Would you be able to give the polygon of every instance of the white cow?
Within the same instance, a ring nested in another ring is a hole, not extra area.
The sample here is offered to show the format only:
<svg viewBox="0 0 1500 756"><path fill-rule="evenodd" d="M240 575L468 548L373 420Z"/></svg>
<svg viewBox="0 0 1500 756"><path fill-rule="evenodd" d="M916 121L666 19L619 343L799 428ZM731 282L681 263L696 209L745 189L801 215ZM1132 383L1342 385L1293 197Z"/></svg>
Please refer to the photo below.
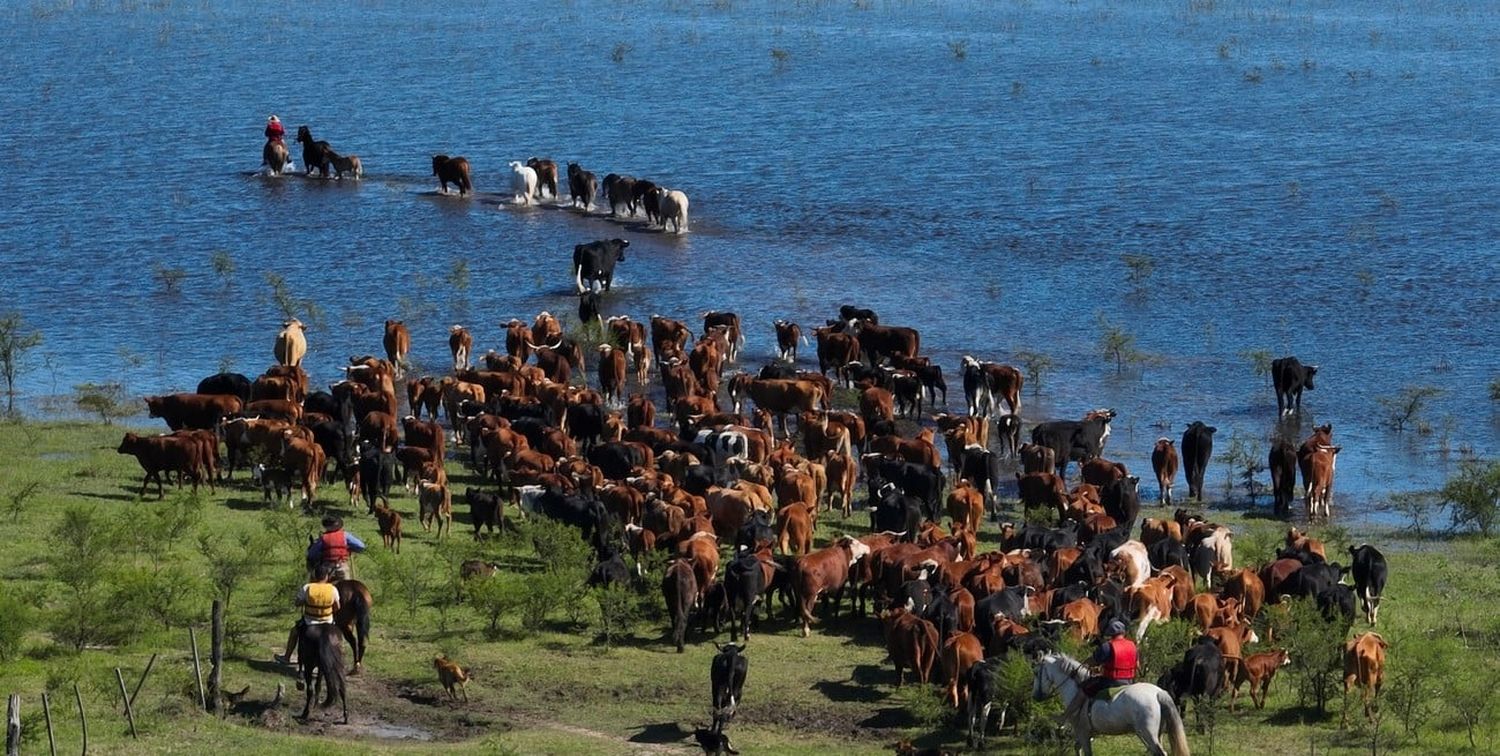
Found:
<svg viewBox="0 0 1500 756"><path fill-rule="evenodd" d="M535 194L538 180L536 171L518 161L511 161L509 165L512 171L512 186L514 194L514 203L530 205Z"/></svg>

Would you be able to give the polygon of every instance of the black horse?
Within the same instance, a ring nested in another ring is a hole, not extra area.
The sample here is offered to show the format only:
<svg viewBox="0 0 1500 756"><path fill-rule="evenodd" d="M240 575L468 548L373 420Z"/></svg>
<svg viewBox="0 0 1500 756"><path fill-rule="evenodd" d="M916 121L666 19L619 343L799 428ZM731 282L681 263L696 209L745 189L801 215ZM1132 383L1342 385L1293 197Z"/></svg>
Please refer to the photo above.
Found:
<svg viewBox="0 0 1500 756"><path fill-rule="evenodd" d="M309 175L316 166L321 178L327 178L331 166L332 158L335 154L330 145L327 141L314 141L307 125L301 125L298 130L297 137L297 142L301 144L303 149L303 162Z"/></svg>
<svg viewBox="0 0 1500 756"><path fill-rule="evenodd" d="M346 685L339 630L332 624L306 624L303 629L299 642L299 666L306 693L305 703L300 719L307 719L319 685L327 685L327 694L319 707L326 709L332 705L336 695L342 707L342 724L348 724Z"/></svg>
<svg viewBox="0 0 1500 756"><path fill-rule="evenodd" d="M334 616L336 626L340 628L343 636L354 650L354 663L352 674L360 673L370 632L370 614L373 601L368 589L360 580L340 580L335 584L339 593L340 605Z"/></svg>

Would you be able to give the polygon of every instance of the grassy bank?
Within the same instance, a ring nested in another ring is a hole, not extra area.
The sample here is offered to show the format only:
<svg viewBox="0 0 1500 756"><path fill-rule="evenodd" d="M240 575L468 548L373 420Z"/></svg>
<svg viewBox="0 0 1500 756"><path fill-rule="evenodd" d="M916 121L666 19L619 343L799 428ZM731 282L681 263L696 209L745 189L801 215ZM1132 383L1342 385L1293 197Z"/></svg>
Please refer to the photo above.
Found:
<svg viewBox="0 0 1500 756"><path fill-rule="evenodd" d="M407 539L400 557L380 553L359 558L354 569L376 593L375 623L365 674L351 679L350 726L293 720L301 701L289 672L270 662L295 614L289 598L301 579L301 550L317 519L272 507L241 483L199 496L137 501L137 463L114 452L122 430L92 424L0 424L0 514L8 545L0 555L0 692L22 694L29 753L47 747L39 697L48 690L59 748L71 752L81 740L71 686L77 682L89 717L89 745L99 752L202 752L212 748L236 753L446 751L541 753L690 752L692 729L707 723L710 645L694 632L681 656L667 646L655 575L640 596L615 596L612 612L602 612L598 595L577 590L577 555L547 529L531 527L479 545L467 538L467 509L460 505L454 539L443 545L416 525L414 499L398 496L395 507L408 517ZM1353 700L1349 728L1340 728L1338 695L1322 719L1299 706L1293 675L1278 675L1265 711L1216 709L1212 729L1190 735L1196 752L1233 754L1394 752L1451 753L1470 751L1465 714L1480 713L1474 752L1493 752L1500 732L1492 723L1500 630L1500 571L1495 544L1469 540L1408 540L1391 533L1349 533L1331 528L1329 549L1366 540L1385 549L1392 570L1380 630L1392 643L1380 726L1366 724ZM884 752L904 738L923 746L962 746L962 732L935 719L942 714L923 690L897 690L873 618L825 620L807 640L779 616L752 639L744 707L730 732L745 753ZM249 689L224 720L197 712L186 627L195 626L206 657L209 602L228 593L229 654L224 676L227 691ZM1237 562L1254 563L1273 550L1280 528L1272 521L1211 509L1211 517L1235 529ZM504 565L499 589L457 601L456 563L476 555ZM431 658L442 652L471 669L470 704L448 704L431 670ZM135 705L140 740L130 739L113 670L119 666L131 686L153 653L160 656ZM319 503L343 515L351 532L378 543L372 518L349 510L341 489L325 488ZM990 741L998 752L1057 752L1007 733ZM1407 733L1396 699L1415 690L1419 726ZM819 540L840 528L862 533L869 519L859 512L846 524L824 517ZM1096 740L1099 754L1139 753L1133 738ZM608 616L624 627L610 644L601 635ZM287 702L269 707L279 682L286 684ZM492 633L484 607L495 607L500 621ZM455 474L456 491L475 481ZM1413 665L1434 673L1415 680Z"/></svg>

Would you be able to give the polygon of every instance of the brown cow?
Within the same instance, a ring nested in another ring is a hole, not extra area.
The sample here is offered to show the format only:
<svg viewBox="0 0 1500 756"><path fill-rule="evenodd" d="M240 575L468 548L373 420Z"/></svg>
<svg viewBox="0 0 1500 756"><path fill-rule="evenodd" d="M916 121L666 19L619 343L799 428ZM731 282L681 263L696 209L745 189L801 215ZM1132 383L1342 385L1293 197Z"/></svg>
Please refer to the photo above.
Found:
<svg viewBox="0 0 1500 756"><path fill-rule="evenodd" d="M294 367L300 367L307 350L304 323L294 318L284 322L283 330L277 336L274 348L274 355L279 365Z"/></svg>
<svg viewBox="0 0 1500 756"><path fill-rule="evenodd" d="M947 497L947 511L952 527L956 529L961 523L969 533L977 534L984 512L984 497L982 492L976 488L966 479L961 479Z"/></svg>
<svg viewBox="0 0 1500 756"><path fill-rule="evenodd" d="M1321 517L1326 520L1331 516L1331 492L1336 464L1336 456L1342 449L1337 446L1320 446L1309 455L1305 466L1306 512L1310 519Z"/></svg>
<svg viewBox="0 0 1500 756"><path fill-rule="evenodd" d="M1033 473L1017 473L1019 498L1024 509L1043 507L1052 509L1062 515L1066 512L1068 501L1064 480L1052 472L1035 472Z"/></svg>
<svg viewBox="0 0 1500 756"><path fill-rule="evenodd" d="M1147 580L1141 585L1125 589L1125 596L1129 605L1128 611L1134 614L1137 623L1135 639L1138 643L1143 639L1150 624L1154 622L1165 623L1170 619L1172 610L1172 587L1176 579L1170 575L1161 575Z"/></svg>
<svg viewBox="0 0 1500 756"><path fill-rule="evenodd" d="M1286 440L1277 440L1272 446L1268 455L1268 467L1271 479L1275 516L1282 518L1289 517L1295 489L1297 473L1297 449Z"/></svg>
<svg viewBox="0 0 1500 756"><path fill-rule="evenodd" d="M446 531L451 536L452 515L451 494L449 488L445 485L430 481L424 480L419 483L418 497L419 505L419 519L424 531L430 530L435 522L438 536L442 537Z"/></svg>
<svg viewBox="0 0 1500 756"><path fill-rule="evenodd" d="M535 345L553 343L563 335L563 330L557 318L547 311L543 311L536 316L531 327L530 338L532 344L531 348L535 350Z"/></svg>
<svg viewBox="0 0 1500 756"><path fill-rule="evenodd" d="M608 344L604 344L597 347L601 357L596 368L601 392L606 402L618 405L625 401L624 392L627 373L626 354L624 349L614 347Z"/></svg>
<svg viewBox="0 0 1500 756"><path fill-rule="evenodd" d="M738 362L739 351L744 342L740 318L736 313L724 311L708 311L703 313L704 329L705 335L715 328L721 327L725 329L726 340L724 355L730 362Z"/></svg>
<svg viewBox="0 0 1500 756"><path fill-rule="evenodd" d="M837 496L840 512L845 519L852 514L853 492L858 471L857 464L853 457L846 453L830 453L825 459L825 466L830 484L829 509L833 509L834 497Z"/></svg>
<svg viewBox="0 0 1500 756"><path fill-rule="evenodd" d="M192 429L214 429L224 417L238 413L243 409L239 397L230 395L180 394L144 397L149 416L163 418L171 430Z"/></svg>
<svg viewBox="0 0 1500 756"><path fill-rule="evenodd" d="M740 413L743 400L747 395L755 403L756 407L765 409L780 418L783 435L791 437L788 421L786 417L788 413L810 412L817 409L822 399L822 389L812 382L788 379L759 379L746 374L740 374L729 380L729 393L733 403L733 412Z"/></svg>
<svg viewBox="0 0 1500 756"><path fill-rule="evenodd" d="M875 324L864 320L850 321L848 328L850 333L857 338L862 349L872 365L879 365L882 359L896 357L915 358L920 351L920 334L914 329L910 328Z"/></svg>
<svg viewBox="0 0 1500 756"><path fill-rule="evenodd" d="M1325 546L1322 542L1303 533L1295 527L1289 527L1285 537L1285 543L1288 548L1299 551L1305 551L1316 555L1326 562L1327 558Z"/></svg>
<svg viewBox="0 0 1500 756"><path fill-rule="evenodd" d="M1019 450L1019 455L1022 462L1022 471L1026 473L1051 472L1055 470L1055 450L1047 447L1031 444L1022 444Z"/></svg>
<svg viewBox="0 0 1500 756"><path fill-rule="evenodd" d="M403 322L387 319L384 325L383 345L389 362L394 366L394 378L399 379L403 377L407 356L410 350L410 334Z"/></svg>
<svg viewBox="0 0 1500 756"><path fill-rule="evenodd" d="M860 415L864 422L871 425L881 421L894 421L894 398L891 392L877 386L869 386L861 390L859 397L859 403Z"/></svg>
<svg viewBox="0 0 1500 756"><path fill-rule="evenodd" d="M817 349L820 373L825 374L831 368L838 372L846 365L859 360L860 352L860 343L854 335L838 331L833 327L818 327L813 330L817 341Z"/></svg>
<svg viewBox="0 0 1500 756"><path fill-rule="evenodd" d="M815 620L812 610L820 595L827 593L832 594L835 614L852 566L870 553L870 547L864 543L845 536L825 548L797 558L793 565L791 579L794 593L798 602L803 637L810 635L810 626Z"/></svg>
<svg viewBox="0 0 1500 756"><path fill-rule="evenodd" d="M898 678L897 687L903 687L906 667L914 670L920 683L927 684L938 649L938 633L934 625L901 607L896 607L882 612L880 616L884 629L889 654L896 668Z"/></svg>
<svg viewBox="0 0 1500 756"><path fill-rule="evenodd" d="M281 453L282 463L285 468L295 474L301 485L304 509L311 507L326 461L325 453L319 445L304 438L296 437L291 429L284 431Z"/></svg>
<svg viewBox="0 0 1500 756"><path fill-rule="evenodd" d="M135 455L145 474L139 496L144 497L149 482L155 480L158 486L158 499L165 498L161 473L174 473L191 479L195 493L202 477L201 472L204 466L202 445L195 438L171 436L139 436L133 433L126 433L116 453Z"/></svg>
<svg viewBox="0 0 1500 756"><path fill-rule="evenodd" d="M946 689L949 703L955 707L962 708L965 704L969 693L964 683L965 673L971 666L984 659L984 649L977 637L969 632L959 632L952 635L943 646L940 652L940 668L943 684Z"/></svg>
<svg viewBox="0 0 1500 756"><path fill-rule="evenodd" d="M450 334L448 339L454 372L470 369L471 365L470 357L473 343L472 335L461 325L455 324L450 327Z"/></svg>
<svg viewBox="0 0 1500 756"><path fill-rule="evenodd" d="M1151 457L1153 468L1159 487L1159 502L1161 506L1173 506L1172 490L1179 465L1179 459L1174 443L1171 439L1163 437L1156 441Z"/></svg>
<svg viewBox="0 0 1500 756"><path fill-rule="evenodd" d="M658 315L653 315L650 321L652 344L655 359L659 363L664 361L667 357L685 352L687 342L691 337L691 332L685 323Z"/></svg>
<svg viewBox="0 0 1500 756"><path fill-rule="evenodd" d="M1279 668L1291 664L1286 650L1278 649L1246 656L1236 669L1236 673L1230 680L1232 687L1230 706L1231 712L1235 711L1240 686L1246 682L1250 682L1250 696L1256 709L1264 708L1269 685Z"/></svg>
<svg viewBox="0 0 1500 756"><path fill-rule="evenodd" d="M798 341L806 345L807 341L798 324L790 321L778 319L773 324L777 338L778 350L778 359L793 364L797 363Z"/></svg>
<svg viewBox="0 0 1500 756"><path fill-rule="evenodd" d="M692 561L694 574L699 592L698 599L702 602L715 581L719 563L719 550L717 537L712 533L698 532L678 544L678 556L688 558Z"/></svg>
<svg viewBox="0 0 1500 756"><path fill-rule="evenodd" d="M644 326L623 315L607 318L605 322L610 332L614 345L628 353L634 364L638 385L645 386L648 380L652 354L647 348Z"/></svg>
<svg viewBox="0 0 1500 756"><path fill-rule="evenodd" d="M803 502L792 502L782 507L777 513L777 535L780 552L785 555L804 555L811 552L816 508L816 504Z"/></svg>
<svg viewBox="0 0 1500 756"><path fill-rule="evenodd" d="M512 319L506 323L506 354L524 363L529 360L530 354L531 330L524 321L517 319Z"/></svg>
<svg viewBox="0 0 1500 756"><path fill-rule="evenodd" d="M1099 620L1102 608L1099 604L1088 598L1081 598L1059 607L1057 614L1058 619L1068 623L1068 629L1079 642L1086 642L1098 636L1099 632Z"/></svg>

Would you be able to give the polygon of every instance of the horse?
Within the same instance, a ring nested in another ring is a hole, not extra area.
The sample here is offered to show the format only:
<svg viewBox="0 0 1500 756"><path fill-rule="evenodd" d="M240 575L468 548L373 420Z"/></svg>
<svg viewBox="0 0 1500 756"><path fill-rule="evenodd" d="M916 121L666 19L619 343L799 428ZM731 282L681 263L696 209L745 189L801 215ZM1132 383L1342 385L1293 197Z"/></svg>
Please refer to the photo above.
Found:
<svg viewBox="0 0 1500 756"><path fill-rule="evenodd" d="M521 204L530 205L537 194L537 188L538 178L536 170L517 161L512 161L508 164L512 172L512 186L515 204Z"/></svg>
<svg viewBox="0 0 1500 756"><path fill-rule="evenodd" d="M289 151L280 140L267 140L263 149L263 160L262 165L267 166L273 176L279 176L290 161Z"/></svg>
<svg viewBox="0 0 1500 756"><path fill-rule="evenodd" d="M443 195L447 193L447 183L454 183L458 188L460 197L473 191L470 176L470 168L468 160L461 156L451 158L447 155L439 154L432 157L432 175L439 178L441 191Z"/></svg>
<svg viewBox="0 0 1500 756"><path fill-rule="evenodd" d="M1189 756L1190 752L1182 719L1170 695L1159 687L1148 683L1135 683L1125 687L1108 702L1086 702L1073 717L1076 752L1085 756L1092 756L1092 734L1127 734L1133 732L1138 736L1151 756L1166 756L1158 735L1165 726L1174 755ZM1038 660L1034 677L1033 696L1039 702L1057 693L1068 707L1077 696L1084 695L1079 684L1089 676L1083 665L1071 657L1056 653L1047 653Z"/></svg>
<svg viewBox="0 0 1500 756"><path fill-rule="evenodd" d="M356 675L360 673L370 631L370 615L373 599L367 587L360 581L351 579L338 581L335 585L339 593L340 606L334 615L334 624L338 626L346 640L354 652L354 665L350 674Z"/></svg>
<svg viewBox="0 0 1500 756"><path fill-rule="evenodd" d="M330 158L334 153L328 141L314 141L307 125L300 125L298 131L296 141L303 145L303 162L309 175L316 166L321 178L327 178L330 167Z"/></svg>
<svg viewBox="0 0 1500 756"><path fill-rule="evenodd" d="M328 155L329 160L335 171L337 179L342 179L345 173L350 173L356 181L362 178L362 164L358 156L352 155L346 157L335 154L330 151Z"/></svg>
<svg viewBox="0 0 1500 756"><path fill-rule="evenodd" d="M299 638L299 666L306 693L304 708L299 718L304 720L308 718L312 703L317 694L318 685L327 684L327 695L319 706L326 709L331 706L336 695L342 706L343 724L348 724L346 684L341 647L338 636L333 631L335 626L328 624L306 624ZM313 682L316 671L318 682Z"/></svg>

